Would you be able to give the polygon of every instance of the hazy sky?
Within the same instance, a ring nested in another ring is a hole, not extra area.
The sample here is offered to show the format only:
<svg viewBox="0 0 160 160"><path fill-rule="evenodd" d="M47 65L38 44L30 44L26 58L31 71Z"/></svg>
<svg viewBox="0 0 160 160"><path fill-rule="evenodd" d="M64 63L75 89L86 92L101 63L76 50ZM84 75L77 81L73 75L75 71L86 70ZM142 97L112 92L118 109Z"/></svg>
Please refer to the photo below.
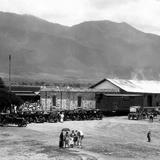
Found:
<svg viewBox="0 0 160 160"><path fill-rule="evenodd" d="M160 35L160 0L0 0L0 11L13 12L23 14L29 14L34 15L52 22L61 24L66 25L73 25L84 21L95 20L109 20L117 22L126 22L137 28L147 32L155 33Z"/></svg>

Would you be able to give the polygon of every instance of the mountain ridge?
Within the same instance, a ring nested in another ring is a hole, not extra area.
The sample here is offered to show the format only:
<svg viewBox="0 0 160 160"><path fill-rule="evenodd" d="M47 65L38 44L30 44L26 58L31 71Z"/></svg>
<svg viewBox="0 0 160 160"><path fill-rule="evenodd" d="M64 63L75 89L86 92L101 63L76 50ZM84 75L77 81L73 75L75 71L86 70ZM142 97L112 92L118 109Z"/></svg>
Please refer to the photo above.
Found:
<svg viewBox="0 0 160 160"><path fill-rule="evenodd" d="M70 79L85 80L101 79L104 77L132 78L147 79L159 79L159 75L160 65L159 66L160 50L160 36L148 33L141 32L128 24L124 22L120 23L112 22L107 20L97 21L88 21L70 27L57 24L29 15L22 15L0 12L0 73L8 73L8 55L12 54L12 75L40 79L45 79L59 80L65 79L72 80Z"/></svg>

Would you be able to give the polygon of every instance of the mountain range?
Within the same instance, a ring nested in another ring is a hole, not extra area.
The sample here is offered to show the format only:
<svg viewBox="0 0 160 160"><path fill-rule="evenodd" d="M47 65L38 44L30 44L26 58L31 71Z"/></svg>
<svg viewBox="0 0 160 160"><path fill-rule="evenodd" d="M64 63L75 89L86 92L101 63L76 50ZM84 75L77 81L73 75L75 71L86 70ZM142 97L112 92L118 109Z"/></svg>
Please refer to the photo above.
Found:
<svg viewBox="0 0 160 160"><path fill-rule="evenodd" d="M66 80L70 80L74 81L79 80L99 80L105 77L116 78L125 78L132 79L136 78L143 79L159 79L160 75L160 36L143 32L136 29L126 23L117 23L106 20L100 21L88 21L70 27L46 21L42 19L29 15L20 15L12 13L0 12L0 76L6 76L8 73L8 55L12 55L11 64L11 69L12 77L38 79Z"/></svg>

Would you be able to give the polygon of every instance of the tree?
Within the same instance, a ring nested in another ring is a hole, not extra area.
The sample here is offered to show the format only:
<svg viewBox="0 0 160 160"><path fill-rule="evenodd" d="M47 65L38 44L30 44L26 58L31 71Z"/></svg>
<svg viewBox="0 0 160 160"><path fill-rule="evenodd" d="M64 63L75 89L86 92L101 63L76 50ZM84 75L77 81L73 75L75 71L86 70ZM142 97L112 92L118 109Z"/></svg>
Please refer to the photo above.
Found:
<svg viewBox="0 0 160 160"><path fill-rule="evenodd" d="M5 85L1 77L0 78L0 89L4 89L5 87Z"/></svg>
<svg viewBox="0 0 160 160"><path fill-rule="evenodd" d="M7 109L11 109L11 104L18 106L20 106L23 102L21 98L17 96L13 93L9 93L7 87L5 86L3 81L1 77L0 80L0 112L1 112Z"/></svg>

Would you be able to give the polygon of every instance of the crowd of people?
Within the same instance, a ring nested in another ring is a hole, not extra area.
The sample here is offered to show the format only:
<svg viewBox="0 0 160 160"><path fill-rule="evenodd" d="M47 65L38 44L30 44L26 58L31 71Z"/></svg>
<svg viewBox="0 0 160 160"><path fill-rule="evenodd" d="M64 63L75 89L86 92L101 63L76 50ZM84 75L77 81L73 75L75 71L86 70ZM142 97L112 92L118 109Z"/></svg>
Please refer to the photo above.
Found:
<svg viewBox="0 0 160 160"><path fill-rule="evenodd" d="M24 111L22 112L27 111L33 112L41 110L41 108L40 101L35 102L31 103L33 102L24 102L19 108L19 110Z"/></svg>
<svg viewBox="0 0 160 160"><path fill-rule="evenodd" d="M82 131L74 130L70 131L69 129L62 129L62 130L59 137L59 148L69 148L78 147L82 148L82 141L84 137L84 135Z"/></svg>

